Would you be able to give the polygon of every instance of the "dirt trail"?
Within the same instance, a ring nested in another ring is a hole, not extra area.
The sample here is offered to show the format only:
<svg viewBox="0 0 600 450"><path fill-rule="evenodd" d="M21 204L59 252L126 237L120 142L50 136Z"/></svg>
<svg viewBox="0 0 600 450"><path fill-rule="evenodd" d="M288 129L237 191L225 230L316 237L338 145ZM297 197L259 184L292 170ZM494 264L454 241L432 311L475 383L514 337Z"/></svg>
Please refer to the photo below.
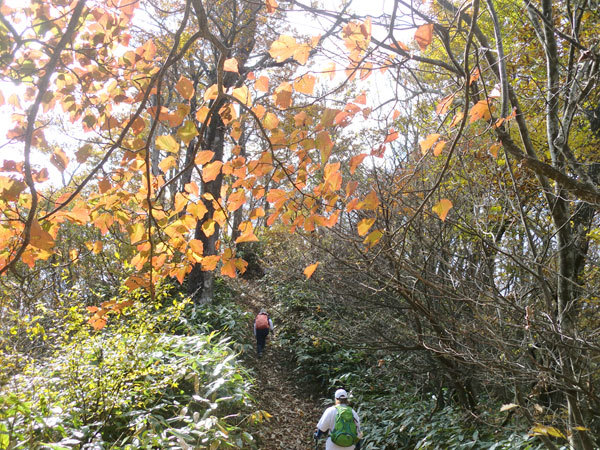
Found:
<svg viewBox="0 0 600 450"><path fill-rule="evenodd" d="M305 450L314 448L312 434L323 409L316 398L312 398L308 391L297 385L293 372L290 368L293 364L285 350L278 346L277 339L270 335L267 344L266 350L260 360L253 352L246 362L255 370L256 378L256 385L252 393L258 404L258 409L266 411L273 416L255 433L259 450ZM277 315L273 313L272 302L260 290L259 282L236 279L234 287L239 294L237 300L246 306L247 310L255 314L263 307L270 311L277 332Z"/></svg>

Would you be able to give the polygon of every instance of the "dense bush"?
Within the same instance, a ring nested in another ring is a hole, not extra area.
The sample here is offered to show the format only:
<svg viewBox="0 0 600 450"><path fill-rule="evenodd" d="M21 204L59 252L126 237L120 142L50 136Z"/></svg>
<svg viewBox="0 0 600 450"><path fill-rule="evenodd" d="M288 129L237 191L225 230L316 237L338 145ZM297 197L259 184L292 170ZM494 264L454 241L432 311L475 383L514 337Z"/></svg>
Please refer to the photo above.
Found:
<svg viewBox="0 0 600 450"><path fill-rule="evenodd" d="M251 399L247 393L252 379L239 363L230 339L208 330L216 328L216 318L225 306L216 305L195 313L195 319L190 318L194 305L162 288L155 303L137 293L132 306L124 309L122 314L111 318L104 329L95 332L86 322L90 314L72 306L66 313L63 331L52 336L57 340L54 355L28 364L22 374L12 377L0 390L0 449L73 448L211 448L251 446L252 436L242 428L254 415L250 409ZM220 322L244 317L239 311L236 316L220 316ZM213 316L213 324L200 319Z"/></svg>
<svg viewBox="0 0 600 450"><path fill-rule="evenodd" d="M412 380L402 376L395 365L398 355L382 351L377 352L336 341L332 331L332 321L336 320L333 314L319 306L323 303L318 296L318 292L310 290L305 283L273 284L272 294L279 304L280 314L279 343L292 353L298 378L307 385L318 385L323 396L328 397L338 387L342 386L352 390L353 400L362 420L365 436L363 449L372 450L429 449L523 449L531 450L545 448L537 437L528 435L528 430L520 426L511 427L499 425L504 421L506 413L500 413L500 405L488 399L481 402L488 410L480 412L477 417L448 400L440 409L435 395Z"/></svg>

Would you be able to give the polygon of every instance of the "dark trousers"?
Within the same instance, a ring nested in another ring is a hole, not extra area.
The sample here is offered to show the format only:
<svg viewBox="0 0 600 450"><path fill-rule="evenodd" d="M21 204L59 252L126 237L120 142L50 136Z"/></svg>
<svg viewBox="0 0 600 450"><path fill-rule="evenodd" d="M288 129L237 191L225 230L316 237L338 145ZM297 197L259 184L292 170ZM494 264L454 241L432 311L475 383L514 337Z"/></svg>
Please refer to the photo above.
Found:
<svg viewBox="0 0 600 450"><path fill-rule="evenodd" d="M257 351L259 356L261 355L265 347L266 343L266 339L269 332L269 329L257 329L256 331Z"/></svg>

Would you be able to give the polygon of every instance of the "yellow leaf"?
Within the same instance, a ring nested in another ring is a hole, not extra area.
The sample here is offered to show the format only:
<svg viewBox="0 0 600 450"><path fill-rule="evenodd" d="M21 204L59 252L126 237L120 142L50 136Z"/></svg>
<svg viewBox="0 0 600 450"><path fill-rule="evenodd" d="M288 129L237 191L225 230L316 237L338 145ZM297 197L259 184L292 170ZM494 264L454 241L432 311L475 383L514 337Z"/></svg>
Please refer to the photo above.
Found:
<svg viewBox="0 0 600 450"><path fill-rule="evenodd" d="M439 201L432 209L439 217L444 222L449 211L453 206L452 202L449 200L444 198Z"/></svg>
<svg viewBox="0 0 600 450"><path fill-rule="evenodd" d="M306 277L306 279L312 278L311 277L318 266L319 264L319 262L318 262L308 266L304 269L304 274Z"/></svg>
<svg viewBox="0 0 600 450"><path fill-rule="evenodd" d="M237 60L234 58L230 58L224 61L224 71L239 73L238 64Z"/></svg>
<svg viewBox="0 0 600 450"><path fill-rule="evenodd" d="M535 424L531 429L530 434L535 435L549 435L555 437L566 439L565 435L559 430L554 427L539 424Z"/></svg>
<svg viewBox="0 0 600 450"><path fill-rule="evenodd" d="M511 404L506 404L502 405L501 409L499 410L502 412L506 411L519 407L519 405L514 403L509 403Z"/></svg>
<svg viewBox="0 0 600 450"><path fill-rule="evenodd" d="M267 112L263 120L263 125L267 130L271 130L275 129L278 125L279 124L279 120L276 115L270 112Z"/></svg>
<svg viewBox="0 0 600 450"><path fill-rule="evenodd" d="M132 244L134 244L141 240L145 235L146 230L144 224L142 223L137 223L132 226L132 230L130 234L130 239Z"/></svg>
<svg viewBox="0 0 600 450"><path fill-rule="evenodd" d="M163 135L157 137L155 141L157 148L173 153L178 153L180 148L179 144L172 135Z"/></svg>
<svg viewBox="0 0 600 450"><path fill-rule="evenodd" d="M424 156L433 145L440 137L441 135L438 133L435 133L428 135L424 140L419 143L421 150L421 151Z"/></svg>
<svg viewBox="0 0 600 450"><path fill-rule="evenodd" d="M212 100L216 99L218 95L218 87L215 83L207 89L204 95L204 99L205 101Z"/></svg>
<svg viewBox="0 0 600 450"><path fill-rule="evenodd" d="M371 247L378 243L381 238L384 234L379 230L374 230L367 236L363 242L364 244L369 246L370 247Z"/></svg>
<svg viewBox="0 0 600 450"><path fill-rule="evenodd" d="M209 237L213 235L215 231L215 227L216 223L214 220L206 220L202 225L202 230L206 237Z"/></svg>
<svg viewBox="0 0 600 450"><path fill-rule="evenodd" d="M168 156L162 160L159 164L159 167L162 171L164 173L168 172L168 170L176 166L177 161L176 160L173 156Z"/></svg>
<svg viewBox="0 0 600 450"><path fill-rule="evenodd" d="M250 93L248 87L244 85L240 87L233 90L232 93L233 97L237 99L243 104L246 106L250 106L250 105L252 101Z"/></svg>
<svg viewBox="0 0 600 450"><path fill-rule="evenodd" d="M192 81L183 76L181 76L175 86L176 89L182 97L188 100L192 98L194 94L194 89Z"/></svg>
<svg viewBox="0 0 600 450"><path fill-rule="evenodd" d="M458 112L454 117L451 122L449 126L451 128L457 125L463 119L464 115L464 113L462 112Z"/></svg>
<svg viewBox="0 0 600 450"><path fill-rule="evenodd" d="M376 218L364 218L359 222L357 226L358 233L361 237L362 236L366 235L368 231L375 222Z"/></svg>

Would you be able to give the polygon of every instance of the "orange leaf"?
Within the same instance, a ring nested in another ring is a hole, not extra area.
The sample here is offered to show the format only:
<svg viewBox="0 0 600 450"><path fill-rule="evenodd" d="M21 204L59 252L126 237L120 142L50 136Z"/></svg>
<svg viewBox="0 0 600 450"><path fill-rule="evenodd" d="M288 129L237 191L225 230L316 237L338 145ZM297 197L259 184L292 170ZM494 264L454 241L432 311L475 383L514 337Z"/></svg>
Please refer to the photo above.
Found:
<svg viewBox="0 0 600 450"><path fill-rule="evenodd" d="M384 141L384 143L388 143L393 141L397 139L398 137L398 132L393 131L395 130L390 130Z"/></svg>
<svg viewBox="0 0 600 450"><path fill-rule="evenodd" d="M230 277L231 278L236 278L236 267L235 262L232 258L222 265L221 270L221 275L225 275Z"/></svg>
<svg viewBox="0 0 600 450"><path fill-rule="evenodd" d="M358 209L376 210L379 205L379 201L376 193L373 189L357 206Z"/></svg>
<svg viewBox="0 0 600 450"><path fill-rule="evenodd" d="M202 172L202 178L204 182L209 182L215 180L220 173L223 163L220 161L215 161L208 164L203 167Z"/></svg>
<svg viewBox="0 0 600 450"><path fill-rule="evenodd" d="M30 246L43 250L50 250L55 244L53 237L41 227L38 221L34 219L31 226L30 235Z"/></svg>
<svg viewBox="0 0 600 450"><path fill-rule="evenodd" d="M195 158L194 162L198 165L202 165L206 164L212 160L214 156L214 152L210 150L205 150L198 152L198 153Z"/></svg>
<svg viewBox="0 0 600 450"><path fill-rule="evenodd" d="M431 43L433 38L433 34L434 24L426 24L417 28L415 33L414 38L421 50L424 51Z"/></svg>
<svg viewBox="0 0 600 450"><path fill-rule="evenodd" d="M283 109L286 109L291 106L292 102L292 87L290 83L284 82L275 89L274 95L276 105Z"/></svg>
<svg viewBox="0 0 600 450"><path fill-rule="evenodd" d="M168 172L168 170L176 166L177 162L175 158L172 156L168 156L162 160L158 165L159 167L162 171L164 173Z"/></svg>
<svg viewBox="0 0 600 450"><path fill-rule="evenodd" d="M227 200L228 204L227 207L228 211L232 212L238 209L244 204L246 200L245 195L245 189L239 189L230 195Z"/></svg>
<svg viewBox="0 0 600 450"><path fill-rule="evenodd" d="M355 173L356 169L368 155L364 153L355 156L351 158L350 165L350 173L353 174Z"/></svg>
<svg viewBox="0 0 600 450"><path fill-rule="evenodd" d="M443 198L439 201L432 209L439 217L444 222L449 211L453 206L452 202L448 199Z"/></svg>
<svg viewBox="0 0 600 450"><path fill-rule="evenodd" d="M276 0L266 0L266 8L268 13L270 14L275 12L278 6L278 4Z"/></svg>
<svg viewBox="0 0 600 450"><path fill-rule="evenodd" d="M296 39L290 36L285 35L281 35L276 41L272 43L269 53L278 62L282 62L293 56L294 53L298 46Z"/></svg>
<svg viewBox="0 0 600 450"><path fill-rule="evenodd" d="M297 92L302 93L308 95L312 95L314 91L314 88L316 80L315 76L309 74L305 74L298 80L294 82L294 88Z"/></svg>
<svg viewBox="0 0 600 450"><path fill-rule="evenodd" d="M224 61L224 71L239 73L238 64L237 60L234 58L230 58Z"/></svg>
<svg viewBox="0 0 600 450"><path fill-rule="evenodd" d="M454 93L442 99L436 106L436 113L439 115L445 115L453 101L454 97Z"/></svg>
<svg viewBox="0 0 600 450"><path fill-rule="evenodd" d="M490 106L487 100L480 100L473 106L469 112L470 120L470 124L480 119L489 120L491 116Z"/></svg>
<svg viewBox="0 0 600 450"><path fill-rule="evenodd" d="M318 262L308 266L304 269L304 274L306 277L306 279L312 278L311 277L316 269L320 263Z"/></svg>
<svg viewBox="0 0 600 450"><path fill-rule="evenodd" d="M440 140L435 146L433 152L434 156L436 156L436 157L440 155L447 142L446 140Z"/></svg>
<svg viewBox="0 0 600 450"><path fill-rule="evenodd" d="M260 76L255 82L254 86L256 90L258 90L264 92L268 92L269 88L269 79L265 76Z"/></svg>
<svg viewBox="0 0 600 450"><path fill-rule="evenodd" d="M329 134L327 131L323 130L317 134L317 136L315 140L316 148L320 151L321 155L321 161L323 165L328 161L331 151L333 147L333 143Z"/></svg>
<svg viewBox="0 0 600 450"><path fill-rule="evenodd" d="M107 322L104 318L94 314L88 321L89 324L96 330L100 330L105 327Z"/></svg>
<svg viewBox="0 0 600 450"><path fill-rule="evenodd" d="M480 76L480 70L477 68L475 68L472 72L469 79L469 85L478 80Z"/></svg>
<svg viewBox="0 0 600 450"><path fill-rule="evenodd" d="M489 150L488 150L491 155L495 158L497 158L499 149L502 147L502 144L498 142L496 142L490 146Z"/></svg>
<svg viewBox="0 0 600 450"><path fill-rule="evenodd" d="M194 94L194 89L192 81L182 75L175 86L176 89L182 97L188 100L192 98Z"/></svg>
<svg viewBox="0 0 600 450"><path fill-rule="evenodd" d="M56 149L50 158L50 162L61 172L64 172L69 162L69 159L66 154L62 149Z"/></svg>
<svg viewBox="0 0 600 450"><path fill-rule="evenodd" d="M427 152L440 137L441 135L438 133L428 135L424 140L419 143L421 150L421 151L424 156Z"/></svg>
<svg viewBox="0 0 600 450"><path fill-rule="evenodd" d="M201 263L203 272L204 271L210 271L215 269L220 259L220 255L208 255L203 258Z"/></svg>
<svg viewBox="0 0 600 450"><path fill-rule="evenodd" d="M358 233L360 236L364 236L375 222L376 218L364 218L358 223L357 228Z"/></svg>

